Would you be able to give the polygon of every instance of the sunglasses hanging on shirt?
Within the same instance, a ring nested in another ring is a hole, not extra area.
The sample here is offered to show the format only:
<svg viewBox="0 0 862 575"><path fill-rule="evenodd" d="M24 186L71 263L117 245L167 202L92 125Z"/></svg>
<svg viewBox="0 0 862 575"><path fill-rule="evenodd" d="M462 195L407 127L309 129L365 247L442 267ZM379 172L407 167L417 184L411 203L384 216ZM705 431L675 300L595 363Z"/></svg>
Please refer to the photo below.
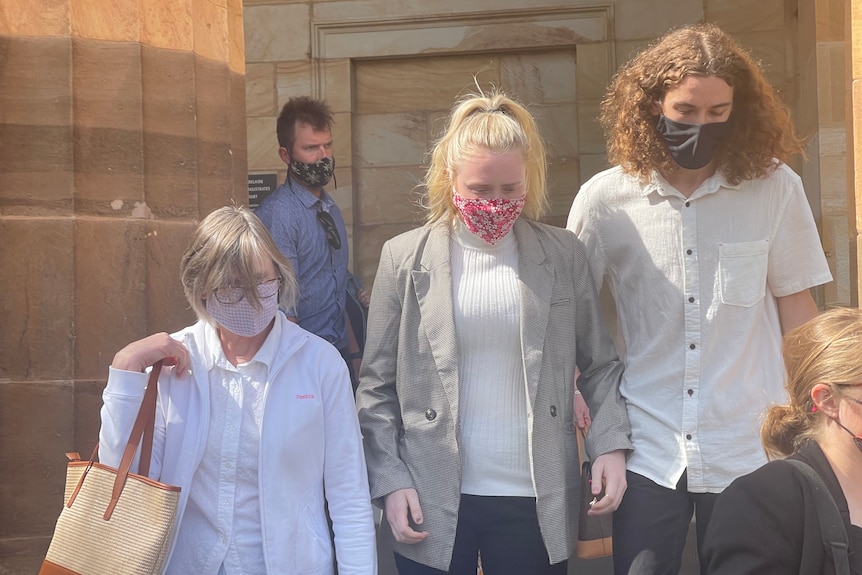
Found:
<svg viewBox="0 0 862 575"><path fill-rule="evenodd" d="M324 230L330 247L337 250L341 248L341 238L334 220L329 212L318 210L317 214L317 218Z"/></svg>

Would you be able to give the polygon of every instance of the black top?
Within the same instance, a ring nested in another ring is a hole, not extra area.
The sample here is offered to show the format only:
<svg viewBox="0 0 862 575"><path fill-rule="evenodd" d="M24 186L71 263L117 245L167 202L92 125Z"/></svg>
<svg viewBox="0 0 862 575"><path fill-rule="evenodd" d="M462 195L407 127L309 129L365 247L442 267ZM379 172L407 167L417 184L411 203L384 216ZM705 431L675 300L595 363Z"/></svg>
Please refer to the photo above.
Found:
<svg viewBox="0 0 862 575"><path fill-rule="evenodd" d="M776 574L831 575L835 572L831 557L823 545L812 486L799 471L781 459L768 463L757 470L734 481L717 500L703 547L710 575ZM839 483L823 452L815 442L811 442L792 457L810 465L824 481L842 516L850 541L849 559L852 575L862 575L862 528L850 525L849 509Z"/></svg>

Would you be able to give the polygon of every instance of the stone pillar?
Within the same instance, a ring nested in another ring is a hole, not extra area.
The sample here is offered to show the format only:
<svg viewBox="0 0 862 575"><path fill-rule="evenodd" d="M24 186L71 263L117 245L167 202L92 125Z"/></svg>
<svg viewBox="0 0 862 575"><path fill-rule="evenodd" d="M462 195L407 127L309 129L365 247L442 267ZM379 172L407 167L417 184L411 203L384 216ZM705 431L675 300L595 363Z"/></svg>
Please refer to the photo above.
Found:
<svg viewBox="0 0 862 575"><path fill-rule="evenodd" d="M214 208L232 202L247 203L244 56L241 0L4 0L0 6L0 439L0 573L36 573L61 506L66 451L91 452L97 438L101 392L112 355L119 347L154 331L173 331L193 321L178 280L178 260L196 223Z"/></svg>
<svg viewBox="0 0 862 575"><path fill-rule="evenodd" d="M847 140L848 192L847 196L848 212L848 221L850 233L850 246L852 305L859 307L862 290L862 282L859 271L862 266L862 207L862 0L846 0L846 52L848 80L848 135Z"/></svg>
<svg viewBox="0 0 862 575"><path fill-rule="evenodd" d="M845 51L845 25L843 0L800 0L797 15L789 24L797 29L797 78L799 95L795 111L796 124L800 132L810 138L807 150L807 159L798 166L819 228L824 249L834 281L814 290L818 304L825 307L850 305L851 296L850 259L848 245L846 164L847 120L845 98L846 75L844 71Z"/></svg>

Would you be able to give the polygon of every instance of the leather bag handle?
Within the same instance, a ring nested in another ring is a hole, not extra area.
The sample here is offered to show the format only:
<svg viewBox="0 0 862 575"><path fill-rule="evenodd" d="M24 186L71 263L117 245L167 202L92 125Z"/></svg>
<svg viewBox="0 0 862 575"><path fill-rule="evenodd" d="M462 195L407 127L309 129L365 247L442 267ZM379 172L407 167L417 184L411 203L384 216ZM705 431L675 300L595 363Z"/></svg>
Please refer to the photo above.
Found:
<svg viewBox="0 0 862 575"><path fill-rule="evenodd" d="M587 461L586 453L585 448L585 434L582 428L578 427L577 425L573 424L575 428L577 439L579 470L583 467L584 462Z"/></svg>
<svg viewBox="0 0 862 575"><path fill-rule="evenodd" d="M141 456L139 466L139 475L148 475L151 456L155 420L158 380L163 362L161 359L153 365L142 403L135 421L115 478L111 499L104 515L104 520L110 520L123 489L133 460L139 444L141 444Z"/></svg>
<svg viewBox="0 0 862 575"><path fill-rule="evenodd" d="M157 393L152 393L151 404L147 404L147 419L144 423L143 430L143 438L141 444L141 453L138 468L138 474L144 476L148 476L152 453L152 447L154 432ZM156 374L154 378L151 372L148 384L148 390L150 386L157 390L158 378L158 371L154 365L153 370ZM142 402L142 408L146 403ZM161 365L158 366L160 371Z"/></svg>
<svg viewBox="0 0 862 575"><path fill-rule="evenodd" d="M148 476L151 457L155 422L158 377L163 363L161 360L154 364L150 374L143 400L134 424L115 479L111 500L104 515L104 520L110 520L114 509L121 494L139 443L143 440L141 447L141 457L139 463L139 475ZM65 507L71 507L75 500L91 467L95 461L99 448L97 443L86 467L68 501ZM72 459L73 455L77 461L77 454L66 454Z"/></svg>

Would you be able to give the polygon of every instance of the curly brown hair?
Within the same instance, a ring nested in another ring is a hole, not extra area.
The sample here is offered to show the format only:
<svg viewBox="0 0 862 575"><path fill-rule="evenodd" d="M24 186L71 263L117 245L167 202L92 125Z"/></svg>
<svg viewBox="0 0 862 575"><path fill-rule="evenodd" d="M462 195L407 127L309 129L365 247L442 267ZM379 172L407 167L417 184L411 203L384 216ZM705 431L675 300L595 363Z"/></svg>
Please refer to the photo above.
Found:
<svg viewBox="0 0 862 575"><path fill-rule="evenodd" d="M733 88L733 101L729 135L716 152L717 165L731 183L764 177L777 166L775 160L787 163L792 156L803 153L804 142L797 134L792 123L788 107L782 103L776 91L765 78L752 57L721 29L711 24L695 24L671 31L637 54L615 75L602 102L599 120L605 131L609 161L622 167L624 171L647 181L654 169L668 175L679 168L669 154L656 129L657 116L656 105L688 76L714 76L722 79Z"/></svg>

